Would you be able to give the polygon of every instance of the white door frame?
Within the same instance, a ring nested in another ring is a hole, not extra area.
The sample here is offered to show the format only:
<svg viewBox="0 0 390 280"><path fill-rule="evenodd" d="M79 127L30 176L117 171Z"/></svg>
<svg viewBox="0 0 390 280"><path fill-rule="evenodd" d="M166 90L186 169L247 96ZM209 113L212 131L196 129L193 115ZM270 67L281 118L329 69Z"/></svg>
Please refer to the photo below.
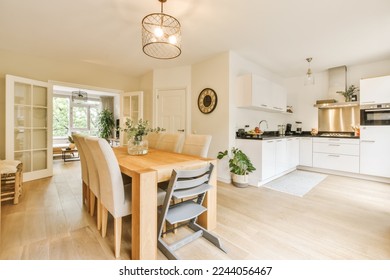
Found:
<svg viewBox="0 0 390 280"><path fill-rule="evenodd" d="M156 127L158 123L158 114L157 97L160 93L161 91L176 90L184 90L185 94L185 101L186 105L185 110L185 130L184 135L190 134L191 128L191 100L190 91L189 87L168 87L166 88L156 88L153 92L153 116L154 114L153 121L153 127Z"/></svg>

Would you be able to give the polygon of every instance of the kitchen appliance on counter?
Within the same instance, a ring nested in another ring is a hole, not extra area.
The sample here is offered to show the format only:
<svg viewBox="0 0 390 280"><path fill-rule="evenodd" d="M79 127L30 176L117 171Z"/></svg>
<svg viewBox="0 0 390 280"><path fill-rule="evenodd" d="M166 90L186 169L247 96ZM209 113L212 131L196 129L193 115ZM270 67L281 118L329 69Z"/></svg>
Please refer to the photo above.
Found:
<svg viewBox="0 0 390 280"><path fill-rule="evenodd" d="M360 125L363 126L379 126L390 125L390 103L386 103L384 104L380 104L362 105L360 108Z"/></svg>
<svg viewBox="0 0 390 280"><path fill-rule="evenodd" d="M296 121L296 133L298 134L302 134L302 122Z"/></svg>
<svg viewBox="0 0 390 280"><path fill-rule="evenodd" d="M286 124L285 135L292 135L293 134L292 129L292 125L289 123Z"/></svg>

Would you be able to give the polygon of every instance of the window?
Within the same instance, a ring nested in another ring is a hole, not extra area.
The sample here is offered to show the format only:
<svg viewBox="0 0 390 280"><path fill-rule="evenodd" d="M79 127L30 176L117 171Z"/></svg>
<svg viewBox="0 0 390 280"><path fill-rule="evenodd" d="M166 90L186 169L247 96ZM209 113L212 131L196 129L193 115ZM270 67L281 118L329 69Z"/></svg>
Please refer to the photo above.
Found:
<svg viewBox="0 0 390 280"><path fill-rule="evenodd" d="M96 99L88 100L88 102L82 103L76 103L72 102L70 96L60 95L55 95L53 98L53 139L65 139L73 132L80 132L94 136L97 136L98 132L97 123L99 113L101 109L101 103L100 99Z"/></svg>

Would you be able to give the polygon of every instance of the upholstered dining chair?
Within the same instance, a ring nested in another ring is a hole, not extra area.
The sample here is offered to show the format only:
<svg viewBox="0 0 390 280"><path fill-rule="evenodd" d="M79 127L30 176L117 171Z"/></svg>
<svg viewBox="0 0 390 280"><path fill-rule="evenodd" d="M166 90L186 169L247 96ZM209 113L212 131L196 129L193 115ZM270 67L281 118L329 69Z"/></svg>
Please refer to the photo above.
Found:
<svg viewBox="0 0 390 280"><path fill-rule="evenodd" d="M207 135L189 134L190 135L186 135L181 153L185 154L198 156L203 157L207 157L208 152L210 145L212 137L211 135Z"/></svg>
<svg viewBox="0 0 390 280"><path fill-rule="evenodd" d="M179 153L181 151L184 139L184 134L178 133L161 133L161 135L157 144L156 148L162 150L166 151Z"/></svg>
<svg viewBox="0 0 390 280"><path fill-rule="evenodd" d="M75 143L79 154L81 165L82 185L82 203L85 204L88 212L90 211L89 207L90 207L89 197L90 193L89 188L89 179L88 174L87 163L84 152L79 140L81 136L83 135L74 133L73 132L72 137Z"/></svg>
<svg viewBox="0 0 390 280"><path fill-rule="evenodd" d="M162 133L155 132L151 132L146 136L146 140L148 140L148 147L153 148L157 148L157 145L161 137Z"/></svg>
<svg viewBox="0 0 390 280"><path fill-rule="evenodd" d="M87 138L86 141L90 148L98 171L102 209L102 237L106 237L108 212L114 217L114 236L115 248L114 250L116 259L120 256L120 252L122 231L122 217L132 214L131 184L125 185L122 176L116 157L112 148L106 140L101 138Z"/></svg>
<svg viewBox="0 0 390 280"><path fill-rule="evenodd" d="M89 188L90 215L94 217L95 203L97 200L97 208L96 206L97 214L97 229L100 230L102 221L101 214L100 189L99 178L98 174L97 165L93 157L92 152L89 146L86 141L87 137L79 136L79 143L83 150L86 162L88 172Z"/></svg>

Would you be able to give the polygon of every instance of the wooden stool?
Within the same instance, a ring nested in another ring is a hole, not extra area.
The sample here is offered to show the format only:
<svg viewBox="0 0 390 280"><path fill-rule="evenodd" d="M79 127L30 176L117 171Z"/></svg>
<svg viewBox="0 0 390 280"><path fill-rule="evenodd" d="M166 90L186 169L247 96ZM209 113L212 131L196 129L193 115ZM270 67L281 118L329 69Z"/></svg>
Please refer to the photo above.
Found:
<svg viewBox="0 0 390 280"><path fill-rule="evenodd" d="M18 204L19 200L19 196L21 195L22 191L22 184L23 180L22 175L23 165L20 161L6 160L0 160L1 186L1 201L5 201L12 200L14 204Z"/></svg>

